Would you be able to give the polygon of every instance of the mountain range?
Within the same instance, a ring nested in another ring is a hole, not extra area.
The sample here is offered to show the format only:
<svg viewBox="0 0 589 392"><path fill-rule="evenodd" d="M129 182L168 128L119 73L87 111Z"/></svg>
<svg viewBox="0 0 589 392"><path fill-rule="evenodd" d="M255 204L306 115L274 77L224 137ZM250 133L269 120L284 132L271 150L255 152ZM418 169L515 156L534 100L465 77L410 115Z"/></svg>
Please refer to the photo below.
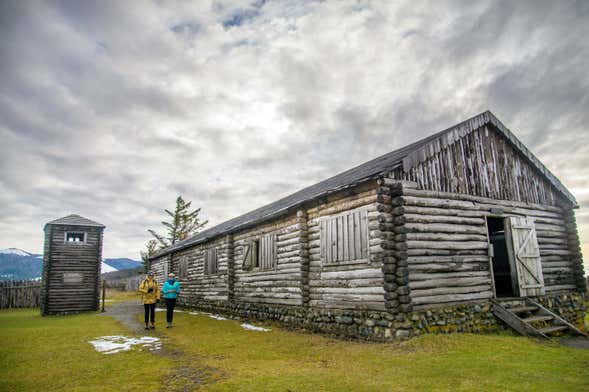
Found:
<svg viewBox="0 0 589 392"><path fill-rule="evenodd" d="M31 253L17 248L8 248L6 249L0 249L0 280L18 280L39 279L42 274L43 255ZM102 260L102 273L110 272L129 269L134 269L141 266L141 262L127 258L110 258Z"/></svg>

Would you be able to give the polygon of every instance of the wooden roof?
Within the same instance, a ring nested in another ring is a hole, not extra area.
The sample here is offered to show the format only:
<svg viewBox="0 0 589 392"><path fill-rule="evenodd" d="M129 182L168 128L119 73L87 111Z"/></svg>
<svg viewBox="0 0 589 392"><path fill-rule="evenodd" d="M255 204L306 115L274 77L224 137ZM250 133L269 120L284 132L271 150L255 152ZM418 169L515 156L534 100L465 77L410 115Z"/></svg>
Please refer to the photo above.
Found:
<svg viewBox="0 0 589 392"><path fill-rule="evenodd" d="M79 226L83 226L98 227L105 228L105 226L101 224L76 214L72 214L49 222L45 225L58 225Z"/></svg>
<svg viewBox="0 0 589 392"><path fill-rule="evenodd" d="M162 250L151 258L156 258L205 241L217 236L230 233L277 217L292 211L305 202L354 186L361 182L376 178L402 165L406 171L419 162L423 161L446 146L451 144L473 131L481 127L489 124L507 139L514 148L518 151L574 206L578 206L575 198L564 186L515 136L512 132L495 117L490 111L486 111L449 128L434 134L412 144L386 154L360 165L257 209L208 229Z"/></svg>

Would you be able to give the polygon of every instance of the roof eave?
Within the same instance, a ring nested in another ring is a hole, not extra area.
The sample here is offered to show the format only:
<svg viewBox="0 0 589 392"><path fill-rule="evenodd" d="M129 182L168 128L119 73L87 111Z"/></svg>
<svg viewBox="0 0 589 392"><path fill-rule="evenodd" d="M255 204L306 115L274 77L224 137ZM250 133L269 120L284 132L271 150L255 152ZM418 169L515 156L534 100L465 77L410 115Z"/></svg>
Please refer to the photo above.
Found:
<svg viewBox="0 0 589 392"><path fill-rule="evenodd" d="M253 226L273 220L289 214L295 210L306 204L327 196L377 179L389 170L365 178L350 184L324 192L310 199L296 203L288 207L258 219L235 226L221 233L217 233L208 237L204 237L196 241L187 243L177 247L171 246L162 250L156 254L147 259L151 261L168 255L197 245L215 238L249 228Z"/></svg>

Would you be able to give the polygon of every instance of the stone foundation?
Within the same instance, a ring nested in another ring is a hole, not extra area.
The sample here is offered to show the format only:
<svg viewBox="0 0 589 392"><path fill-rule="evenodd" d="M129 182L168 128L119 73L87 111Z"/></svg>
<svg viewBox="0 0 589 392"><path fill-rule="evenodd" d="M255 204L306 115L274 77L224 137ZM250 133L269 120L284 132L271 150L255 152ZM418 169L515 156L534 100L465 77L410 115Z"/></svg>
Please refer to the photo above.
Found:
<svg viewBox="0 0 589 392"><path fill-rule="evenodd" d="M569 294L565 294L535 298L536 301L546 308L552 311L571 323L581 330L585 332L584 319L587 308L586 310L584 303L585 298L583 293L570 293Z"/></svg>
<svg viewBox="0 0 589 392"><path fill-rule="evenodd" d="M466 332L475 333L492 332L507 328L493 316L491 303L487 302L464 304L412 312L408 314L394 314L383 311L360 311L310 308L299 306L289 306L232 302L222 301L220 302L200 302L195 306L184 304L184 306L201 311L216 313L231 317L253 321L268 321L275 322L286 328L299 329L322 333L342 338L376 341L386 341L407 338L428 333L443 333ZM582 329L585 310L583 294L567 294L541 297L535 299L540 303Z"/></svg>

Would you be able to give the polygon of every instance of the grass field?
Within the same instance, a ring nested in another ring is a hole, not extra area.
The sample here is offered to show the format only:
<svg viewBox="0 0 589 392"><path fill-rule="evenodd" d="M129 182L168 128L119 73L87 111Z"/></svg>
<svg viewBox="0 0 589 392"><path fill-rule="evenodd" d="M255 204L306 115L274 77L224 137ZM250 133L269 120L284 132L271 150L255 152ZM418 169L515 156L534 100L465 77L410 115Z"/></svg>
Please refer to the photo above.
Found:
<svg viewBox="0 0 589 392"><path fill-rule="evenodd" d="M125 391L154 390L171 367L172 361L156 356L149 352L133 351L110 355L106 355L96 352L88 342L98 336L108 335L129 334L118 322L110 318L96 315L96 313L61 317L41 317L37 308L36 310L22 310L0 311L0 391Z"/></svg>
<svg viewBox="0 0 589 392"><path fill-rule="evenodd" d="M158 333L163 340L166 354L158 355L143 351L133 351L107 355L96 352L88 341L100 335L128 334L122 326L110 318L94 314L40 318L37 311L21 310L17 311L0 311L0 390L22 390L155 391L160 390L263 391L391 391L446 391L506 391L560 391L589 390L589 351L539 343L525 338L508 335L483 335L463 334L423 336L406 342L390 344L373 344L343 341L317 335L287 331L274 327L269 333L244 330L237 321L213 319L206 315L176 314L174 329L163 329L163 313L158 313ZM194 375L191 383L186 384L187 376Z"/></svg>
<svg viewBox="0 0 589 392"><path fill-rule="evenodd" d="M106 305L108 306L109 303L114 303L123 301L134 300L138 300L139 302L140 296L135 292L130 292L111 289L107 289L105 295ZM102 302L102 297L101 300Z"/></svg>

